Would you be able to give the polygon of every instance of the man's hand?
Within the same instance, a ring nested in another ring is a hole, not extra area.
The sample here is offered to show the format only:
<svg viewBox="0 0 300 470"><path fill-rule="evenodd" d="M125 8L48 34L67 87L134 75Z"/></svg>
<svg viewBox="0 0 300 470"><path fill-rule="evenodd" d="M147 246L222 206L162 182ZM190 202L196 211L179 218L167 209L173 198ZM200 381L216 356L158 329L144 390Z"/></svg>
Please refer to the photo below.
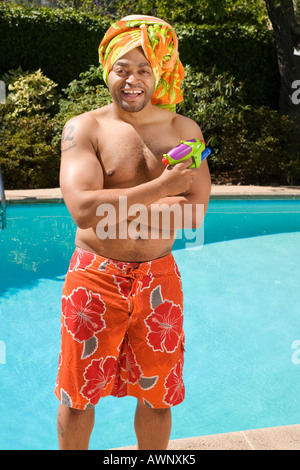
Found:
<svg viewBox="0 0 300 470"><path fill-rule="evenodd" d="M187 168L192 164L192 160L190 157L189 159L174 165L168 165L163 172L159 177L160 182L169 196L173 196L187 192L190 188L192 184L194 178L198 172L198 168Z"/></svg>

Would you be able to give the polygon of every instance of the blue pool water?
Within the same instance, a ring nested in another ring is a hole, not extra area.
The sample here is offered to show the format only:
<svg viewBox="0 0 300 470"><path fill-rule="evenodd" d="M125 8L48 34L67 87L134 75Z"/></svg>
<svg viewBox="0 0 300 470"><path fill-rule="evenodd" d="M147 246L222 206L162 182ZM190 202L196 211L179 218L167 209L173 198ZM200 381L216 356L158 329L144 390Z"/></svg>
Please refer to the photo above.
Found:
<svg viewBox="0 0 300 470"><path fill-rule="evenodd" d="M173 424L171 439L281 425L300 423L300 362L295 345L300 338L300 200L275 201L212 200L204 223L204 246L184 250L185 243L183 239L176 240L174 255L182 274L185 303L186 350L184 376L186 388L186 401L173 409ZM0 305L0 449L57 449L56 426L56 414L58 402L53 393L56 376L59 347L60 313L60 298L63 281L74 246L74 225L64 204L8 206L8 229L0 232L0 260L1 266ZM96 406L96 422L90 445L90 449L104 449L135 444L133 417L136 400L130 397L121 399L108 397Z"/></svg>

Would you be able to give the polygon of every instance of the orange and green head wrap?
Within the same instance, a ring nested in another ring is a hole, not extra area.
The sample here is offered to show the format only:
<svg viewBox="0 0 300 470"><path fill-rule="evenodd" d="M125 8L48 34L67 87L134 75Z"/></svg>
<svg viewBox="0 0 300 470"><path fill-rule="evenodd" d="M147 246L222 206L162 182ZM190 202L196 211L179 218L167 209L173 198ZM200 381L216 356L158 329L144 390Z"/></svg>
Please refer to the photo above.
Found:
<svg viewBox="0 0 300 470"><path fill-rule="evenodd" d="M141 15L130 15L118 21L111 26L106 33L99 47L99 57L104 69L103 76L105 83L107 84L108 75L115 62L131 50L137 47L142 47L144 53L152 68L155 78L156 87L151 102L155 105L175 111L175 105L183 100L181 85L184 75L184 69L179 59L178 50L178 42L176 34L173 28L163 20L154 17Z"/></svg>

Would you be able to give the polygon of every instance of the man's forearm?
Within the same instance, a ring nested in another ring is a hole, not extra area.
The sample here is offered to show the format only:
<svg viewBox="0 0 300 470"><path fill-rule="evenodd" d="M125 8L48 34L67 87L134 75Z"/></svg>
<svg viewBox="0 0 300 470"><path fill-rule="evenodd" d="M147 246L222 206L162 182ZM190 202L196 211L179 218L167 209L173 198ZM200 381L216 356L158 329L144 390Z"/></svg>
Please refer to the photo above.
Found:
<svg viewBox="0 0 300 470"><path fill-rule="evenodd" d="M161 198L146 206L139 205L133 206L131 210L128 211L128 221L138 220L141 211L143 214L142 220L147 222L148 227L150 227L154 230L173 230L189 228L196 228L200 227L203 221L206 210L206 206L200 202L195 200L192 195L185 195L170 196Z"/></svg>
<svg viewBox="0 0 300 470"><path fill-rule="evenodd" d="M88 190L80 192L78 205L74 209L75 216L74 219L76 224L81 228L86 228L95 227L99 221L104 215L105 211L111 210L115 215L114 223L120 223L128 218L128 213L119 209L125 206L120 205L120 201L122 197L126 199L126 208L132 207L135 204L143 204L145 207L154 202L159 198L165 198L167 195L163 187L159 182L157 178L148 182L130 188L114 189Z"/></svg>

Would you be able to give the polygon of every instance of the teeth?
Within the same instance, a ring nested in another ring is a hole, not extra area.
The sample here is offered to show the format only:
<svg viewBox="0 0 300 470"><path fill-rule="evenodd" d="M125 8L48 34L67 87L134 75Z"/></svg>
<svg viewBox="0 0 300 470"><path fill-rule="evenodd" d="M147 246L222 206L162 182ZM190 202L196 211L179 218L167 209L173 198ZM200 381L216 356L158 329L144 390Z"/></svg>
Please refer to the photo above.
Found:
<svg viewBox="0 0 300 470"><path fill-rule="evenodd" d="M134 91L124 90L124 93L127 94L140 94L143 92L141 91Z"/></svg>

